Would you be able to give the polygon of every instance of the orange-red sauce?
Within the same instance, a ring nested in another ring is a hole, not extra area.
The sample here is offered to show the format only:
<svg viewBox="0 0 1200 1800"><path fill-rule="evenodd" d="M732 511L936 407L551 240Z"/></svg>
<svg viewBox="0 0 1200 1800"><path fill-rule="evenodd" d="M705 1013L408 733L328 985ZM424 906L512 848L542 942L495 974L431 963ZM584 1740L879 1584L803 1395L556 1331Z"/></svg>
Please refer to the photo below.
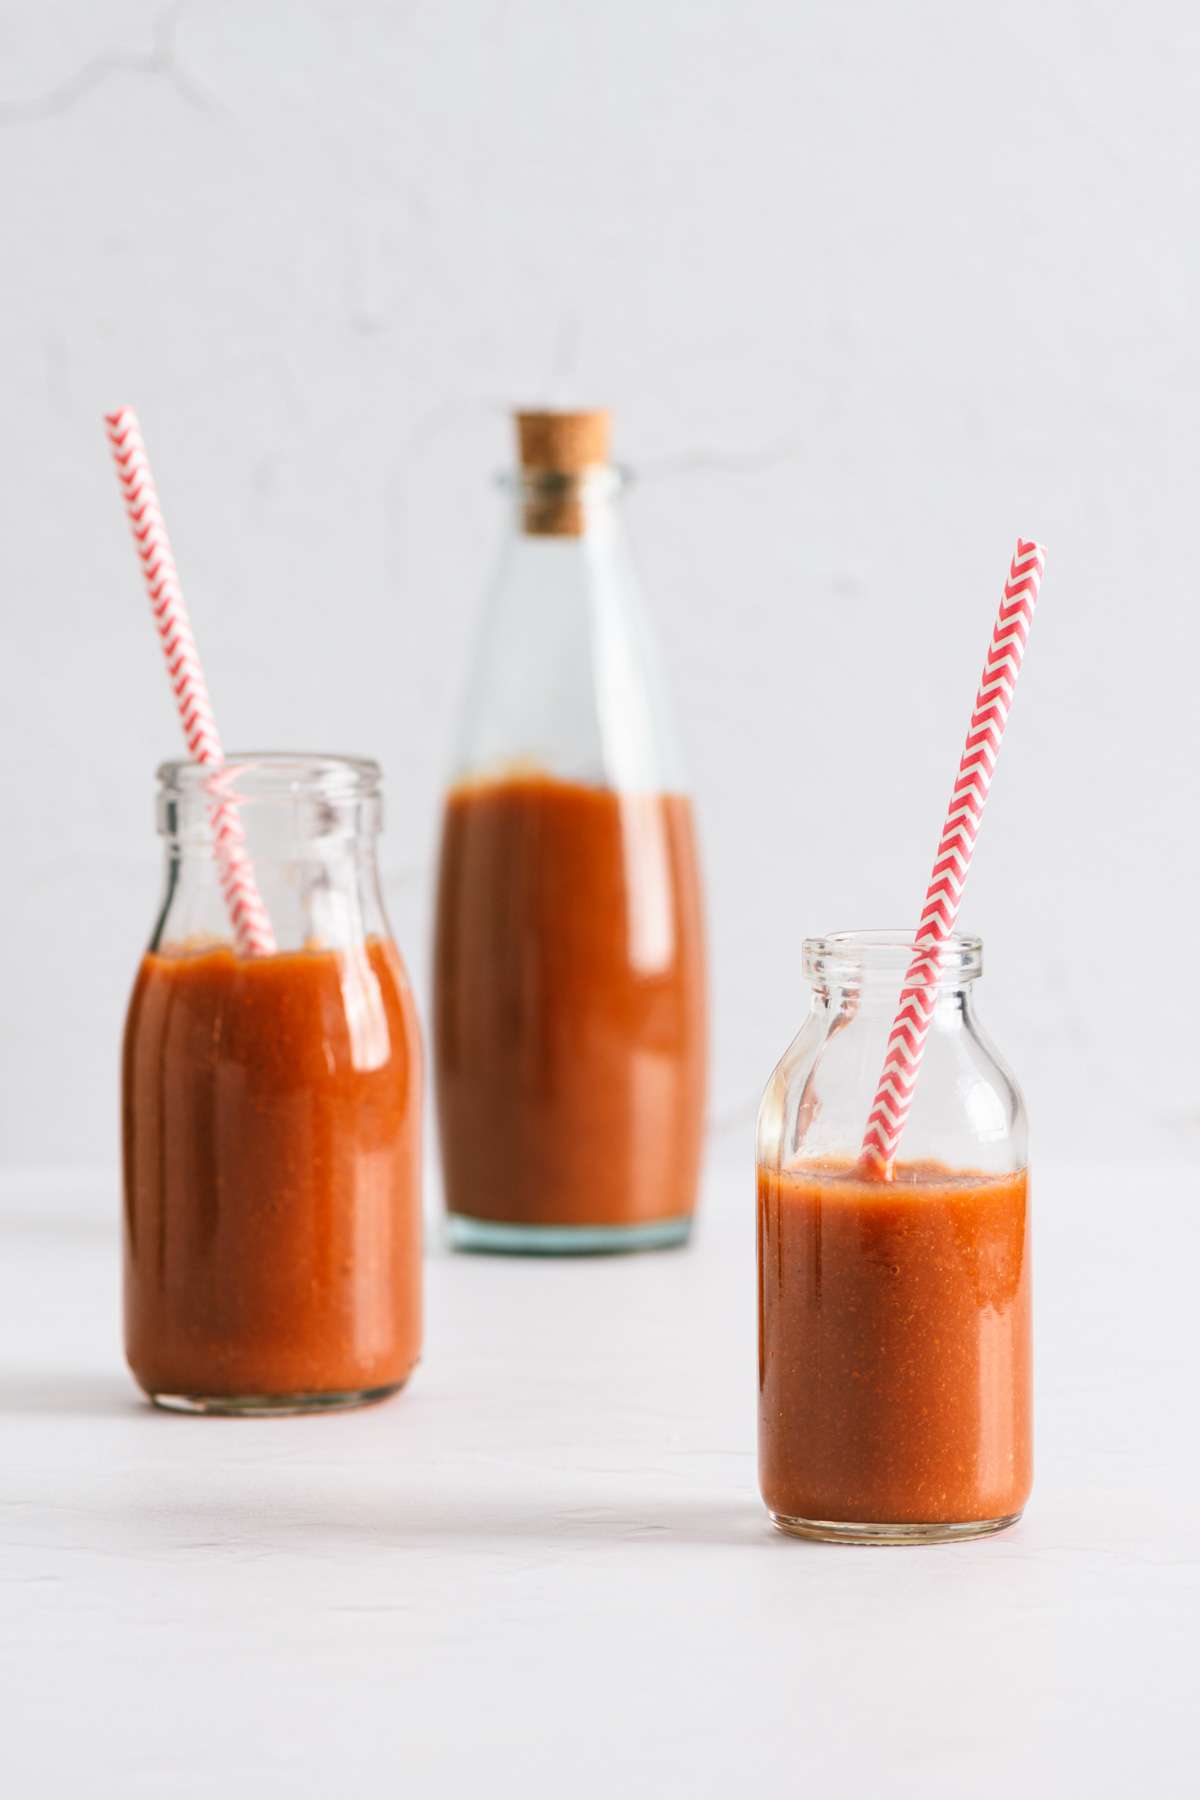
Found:
<svg viewBox="0 0 1200 1800"><path fill-rule="evenodd" d="M435 1056L443 1167L449 1212L489 1221L541 1225L632 1225L688 1216L694 1207L702 1140L706 1065L705 975L698 863L690 802L675 794L627 794L533 776L460 787L447 800L442 843L435 960Z"/></svg>
<svg viewBox="0 0 1200 1800"><path fill-rule="evenodd" d="M783 1518L858 1523L937 1523L991 1520L1020 1512L1032 1478L1030 1259L1027 1174L992 1176L901 1164L893 1182L865 1181L843 1166L815 1165L787 1172L759 1169L760 1375L760 1479L767 1507Z"/></svg>
<svg viewBox="0 0 1200 1800"><path fill-rule="evenodd" d="M132 1372L148 1393L191 1396L280 1396L376 1390L402 1384L417 1359L421 1338L420 1046L414 1009L399 956L390 942L372 939L359 954L308 951L245 959L226 948L145 956L136 980L126 1027L123 1062L126 1348Z"/></svg>

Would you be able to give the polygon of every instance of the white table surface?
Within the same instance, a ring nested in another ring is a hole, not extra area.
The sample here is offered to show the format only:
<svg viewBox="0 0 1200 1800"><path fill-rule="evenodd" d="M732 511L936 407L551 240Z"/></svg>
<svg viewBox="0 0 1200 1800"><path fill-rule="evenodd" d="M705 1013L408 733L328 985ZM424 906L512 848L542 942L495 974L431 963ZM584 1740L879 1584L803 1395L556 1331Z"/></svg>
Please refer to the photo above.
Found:
<svg viewBox="0 0 1200 1800"><path fill-rule="evenodd" d="M388 1405L347 1416L265 1422L168 1417L139 1402L119 1357L116 1190L31 1176L0 1188L0 1787L15 1800L44 1795L731 1795L793 1792L815 1777L828 1795L1196 1794L1199 1455L1195 1380L1200 1219L1197 1169L1037 1171L1038 1480L1026 1520L1001 1538L953 1547L874 1550L804 1545L769 1529L755 1487L752 1199L747 1171L728 1162L710 1173L704 1223L690 1251L560 1263L430 1255L426 1360L406 1392Z"/></svg>

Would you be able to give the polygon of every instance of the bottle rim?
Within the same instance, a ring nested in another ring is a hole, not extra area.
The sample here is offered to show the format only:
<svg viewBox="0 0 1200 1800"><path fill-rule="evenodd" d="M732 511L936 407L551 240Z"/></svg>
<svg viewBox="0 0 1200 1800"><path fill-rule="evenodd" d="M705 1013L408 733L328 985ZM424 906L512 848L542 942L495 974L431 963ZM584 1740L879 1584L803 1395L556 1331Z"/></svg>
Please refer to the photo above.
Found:
<svg viewBox="0 0 1200 1800"><path fill-rule="evenodd" d="M860 986L873 982L900 984L919 948L928 954L928 946L920 946L912 928L888 928L836 932L803 940L803 967L806 978L817 986ZM980 976L983 967L982 938L973 934L951 933L936 949L938 986L956 986Z"/></svg>
<svg viewBox="0 0 1200 1800"><path fill-rule="evenodd" d="M217 767L187 759L170 759L159 764L156 772L161 794L168 798L210 797L250 804L302 796L333 802L370 798L378 793L382 778L381 765L372 758L326 753L279 751L242 751L231 754Z"/></svg>

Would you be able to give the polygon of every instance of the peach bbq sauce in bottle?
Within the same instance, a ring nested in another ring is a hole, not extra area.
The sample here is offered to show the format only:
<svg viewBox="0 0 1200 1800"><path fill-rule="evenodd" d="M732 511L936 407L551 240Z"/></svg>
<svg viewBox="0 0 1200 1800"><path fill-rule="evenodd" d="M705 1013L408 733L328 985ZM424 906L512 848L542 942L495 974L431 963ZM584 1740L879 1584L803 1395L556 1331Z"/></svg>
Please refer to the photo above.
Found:
<svg viewBox="0 0 1200 1800"><path fill-rule="evenodd" d="M166 898L130 1001L123 1048L125 1347L134 1377L156 1403L182 1410L261 1414L326 1410L381 1398L405 1384L421 1344L420 1041L408 980L384 918L375 865L380 776L376 764L342 758L258 755L230 760L221 772L222 794L234 797L279 946L275 954L245 955L231 946L211 838L209 772L192 763L170 763L160 770L159 818L168 849Z"/></svg>
<svg viewBox="0 0 1200 1800"><path fill-rule="evenodd" d="M682 1242L689 1232L699 1174L706 1082L706 997L701 884L692 809L619 515L620 475L609 463L607 413L521 413L514 522L481 633L444 812L434 962L434 1051L442 1162L452 1242L463 1248L563 1252L633 1249Z"/></svg>
<svg viewBox="0 0 1200 1800"><path fill-rule="evenodd" d="M805 942L805 968L814 992L810 1017L767 1085L758 1126L759 1370L760 1483L775 1524L796 1535L868 1543L933 1541L985 1535L1017 1520L1032 1483L1032 1394L1029 1190L1024 1109L1015 1083L979 1030L971 990L982 965L980 940L956 935L943 946L936 1005L900 1159L889 1181L865 1175L857 1151L912 943L903 933L847 933Z"/></svg>

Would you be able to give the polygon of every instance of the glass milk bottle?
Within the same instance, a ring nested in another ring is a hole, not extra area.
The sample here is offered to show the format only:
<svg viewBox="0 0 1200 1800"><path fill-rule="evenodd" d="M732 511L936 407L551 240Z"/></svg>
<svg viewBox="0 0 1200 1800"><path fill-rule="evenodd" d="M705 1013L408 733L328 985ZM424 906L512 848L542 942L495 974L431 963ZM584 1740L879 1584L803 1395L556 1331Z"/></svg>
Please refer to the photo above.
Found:
<svg viewBox="0 0 1200 1800"><path fill-rule="evenodd" d="M623 477L609 462L606 412L518 414L519 473L509 482L514 514L476 649L444 810L435 941L434 1062L446 1200L452 1242L461 1248L551 1253L622 1250L681 1243L690 1230L701 1160L706 1078L706 1000L701 887L692 808L619 511Z"/></svg>
<svg viewBox="0 0 1200 1800"><path fill-rule="evenodd" d="M168 762L159 769L158 821L165 849L164 892L130 1000L123 1045L124 1285L126 1356L137 1382L161 1406L196 1412L268 1414L331 1410L380 1399L404 1386L421 1344L421 1043L407 976L384 915L376 862L382 779L376 763L354 758L262 753L230 759L217 774L194 762ZM214 852L214 801L233 809L270 922L270 953L250 954L234 942Z"/></svg>
<svg viewBox="0 0 1200 1800"><path fill-rule="evenodd" d="M767 1085L758 1120L759 1372L760 1483L767 1508L779 1528L800 1536L872 1543L935 1541L980 1536L1016 1522L1028 1497L1032 1476L1031 1288L1026 1120L1019 1089L975 1017L974 986L983 966L979 938L951 935L938 952L931 1021L898 1157L883 1178L865 1165L859 1153L906 971L915 951L911 932L853 932L806 940L802 955L811 993L808 1018Z"/></svg>

